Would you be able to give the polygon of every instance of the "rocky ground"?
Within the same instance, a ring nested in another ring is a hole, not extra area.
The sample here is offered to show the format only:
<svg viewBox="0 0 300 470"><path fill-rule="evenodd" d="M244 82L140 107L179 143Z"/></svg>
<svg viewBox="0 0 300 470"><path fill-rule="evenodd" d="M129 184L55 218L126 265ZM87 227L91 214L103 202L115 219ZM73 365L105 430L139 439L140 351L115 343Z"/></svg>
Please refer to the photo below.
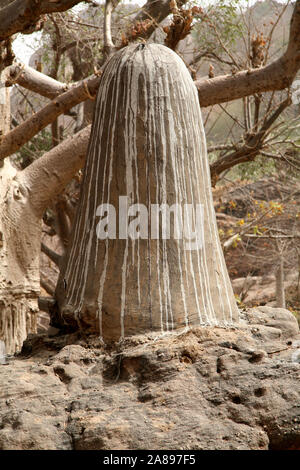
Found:
<svg viewBox="0 0 300 470"><path fill-rule="evenodd" d="M10 359L8 364L0 366L0 449L176 449L300 449L300 339L298 323L288 310L259 307L243 313L240 327L236 329L199 328L184 332L162 336L149 335L132 337L115 347L101 346L96 337L80 338L76 334L50 337L46 335L38 335L27 340L21 354Z"/></svg>

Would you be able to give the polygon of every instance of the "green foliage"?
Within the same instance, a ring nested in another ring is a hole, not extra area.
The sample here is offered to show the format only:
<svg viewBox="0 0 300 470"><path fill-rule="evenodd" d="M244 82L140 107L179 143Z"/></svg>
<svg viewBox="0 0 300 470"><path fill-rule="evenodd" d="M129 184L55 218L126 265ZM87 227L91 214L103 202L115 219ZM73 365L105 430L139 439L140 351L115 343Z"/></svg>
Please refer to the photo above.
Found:
<svg viewBox="0 0 300 470"><path fill-rule="evenodd" d="M240 20L240 5L243 3L239 0L218 0L215 2L210 4L204 9L203 13L195 23L192 34L201 52L208 51L212 51L216 53L222 53L222 48L218 40L218 36L222 38L222 42L231 48L242 36L244 26Z"/></svg>

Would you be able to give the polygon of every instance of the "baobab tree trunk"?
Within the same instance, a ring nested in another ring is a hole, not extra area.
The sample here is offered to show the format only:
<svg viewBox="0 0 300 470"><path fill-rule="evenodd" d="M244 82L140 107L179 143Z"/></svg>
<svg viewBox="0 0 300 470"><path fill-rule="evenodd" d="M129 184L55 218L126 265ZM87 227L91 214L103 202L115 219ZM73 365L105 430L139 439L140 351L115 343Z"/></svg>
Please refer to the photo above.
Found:
<svg viewBox="0 0 300 470"><path fill-rule="evenodd" d="M21 176L22 172L18 173L16 169L11 165L7 158L0 170L0 261L0 339L4 341L7 353L12 354L20 350L27 334L36 332L37 300L40 291L39 278L39 264L41 229L41 221L35 214L28 200L28 188Z"/></svg>
<svg viewBox="0 0 300 470"><path fill-rule="evenodd" d="M49 204L82 166L86 155L86 136L90 131L88 127L79 133L56 147L22 171L18 171L7 159L0 161L0 303L0 341L3 341L7 353L12 354L19 351L28 333L36 333L36 321L38 309L38 299L40 290L39 266L41 246L41 222L44 211Z"/></svg>
<svg viewBox="0 0 300 470"><path fill-rule="evenodd" d="M22 178L18 178L18 171L10 163L8 159L0 162L0 339L4 341L6 352L10 354L20 350L24 340L29 332L36 333L37 298L39 294L39 262L41 227L40 221L32 212L31 206L27 204L27 189ZM10 96L9 89L5 88L6 70L1 73L0 86L0 137L8 133L10 129Z"/></svg>
<svg viewBox="0 0 300 470"><path fill-rule="evenodd" d="M58 318L52 321L56 325L69 324L98 333L106 340L118 340L126 335L154 330L167 331L182 327L196 325L231 325L238 321L238 313L219 240L213 205L205 138L196 88L182 60L170 49L157 44L128 46L113 56L104 69L95 107L95 112L80 199L66 262L62 269L56 293L59 307ZM167 207L177 213L177 220L170 216L170 238L168 238L168 216L162 219L163 232L157 232L158 208L167 216ZM193 246L188 239L197 219L198 224Z"/></svg>

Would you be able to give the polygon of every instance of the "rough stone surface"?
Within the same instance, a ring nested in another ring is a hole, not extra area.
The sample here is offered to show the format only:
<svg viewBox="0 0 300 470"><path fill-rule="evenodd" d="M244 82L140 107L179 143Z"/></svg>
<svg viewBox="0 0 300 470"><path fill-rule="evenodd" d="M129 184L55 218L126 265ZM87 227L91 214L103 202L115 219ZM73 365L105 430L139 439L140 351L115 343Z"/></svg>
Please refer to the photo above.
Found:
<svg viewBox="0 0 300 470"><path fill-rule="evenodd" d="M250 307L261 304L269 303L271 302L276 304L276 280L275 275L265 275L263 276L251 276L232 279L232 284L235 295L242 295L243 302L246 306ZM287 299L293 299L298 290L298 281L299 275L297 270L295 268L290 272L285 273L285 277L284 288Z"/></svg>
<svg viewBox="0 0 300 470"><path fill-rule="evenodd" d="M97 337L79 338L77 334L51 337L44 335L33 336L27 340L20 355L10 358L7 365L0 366L0 449L220 449L300 449L300 340L298 324L291 313L285 310L259 307L244 313L240 327L235 329L197 328L180 334L135 336L118 345L101 346Z"/></svg>

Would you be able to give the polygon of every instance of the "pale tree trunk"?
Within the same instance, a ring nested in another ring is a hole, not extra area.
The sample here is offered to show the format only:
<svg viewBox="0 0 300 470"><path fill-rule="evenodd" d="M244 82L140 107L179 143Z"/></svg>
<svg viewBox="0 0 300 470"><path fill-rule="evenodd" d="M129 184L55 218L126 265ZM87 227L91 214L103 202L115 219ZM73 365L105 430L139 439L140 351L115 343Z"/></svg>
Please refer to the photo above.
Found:
<svg viewBox="0 0 300 470"><path fill-rule="evenodd" d="M16 170L7 159L0 171L1 184L0 189L0 257L1 261L0 276L0 339L4 341L7 353L12 354L20 349L28 333L36 331L37 299L40 290L39 279L39 265L41 226L40 219L34 213L28 201L28 189L23 179L19 178Z"/></svg>
<svg viewBox="0 0 300 470"><path fill-rule="evenodd" d="M0 73L0 143L1 141L1 137L8 133L10 130L10 88L5 87L5 83L7 76L7 69Z"/></svg>
<svg viewBox="0 0 300 470"><path fill-rule="evenodd" d="M285 292L284 285L284 262L283 255L281 254L278 267L276 273L276 307L282 308L286 308Z"/></svg>
<svg viewBox="0 0 300 470"><path fill-rule="evenodd" d="M19 352L28 333L36 333L36 320L38 309L38 299L40 291L39 265L41 245L41 221L43 213L47 206L64 187L82 166L85 158L86 150L86 134L89 135L90 129L86 128L75 136L69 139L56 147L22 171L17 171L7 159L1 162L0 175L0 301L0 340L4 342L8 354Z"/></svg>
<svg viewBox="0 0 300 470"><path fill-rule="evenodd" d="M205 138L196 88L182 60L172 51L164 46L139 44L127 47L113 56L104 70L98 94L79 204L65 266L61 270L56 294L60 311L55 325L69 324L99 334L106 340L117 340L131 334L156 330L163 332L195 325L234 325L238 320L238 311L220 245L213 205ZM153 223L151 204L176 204L183 209L183 204L190 204L195 217L197 206L203 210L200 231L204 237L204 245L198 249L188 250L187 240L173 238L174 222L171 216L171 239L152 238L149 221ZM96 229L100 219L99 206L106 203L114 206L118 220L120 213L120 195L128 205L143 204L148 211L144 219L147 223L148 233L142 232L141 224L137 229L142 237L134 240L124 233L120 239L120 226L117 222L117 239L98 239Z"/></svg>
<svg viewBox="0 0 300 470"><path fill-rule="evenodd" d="M25 203L24 205L26 189L17 177L17 170L10 164L9 160L0 161L0 277L0 338L4 339L7 353L12 353L20 349L28 332L36 332L36 317L37 309L36 300L39 290L39 243L35 243L40 236L40 225L35 217L30 217L30 226L24 230L31 209ZM8 133L10 129L10 90L4 86L7 69L2 72L0 80L0 137Z"/></svg>

